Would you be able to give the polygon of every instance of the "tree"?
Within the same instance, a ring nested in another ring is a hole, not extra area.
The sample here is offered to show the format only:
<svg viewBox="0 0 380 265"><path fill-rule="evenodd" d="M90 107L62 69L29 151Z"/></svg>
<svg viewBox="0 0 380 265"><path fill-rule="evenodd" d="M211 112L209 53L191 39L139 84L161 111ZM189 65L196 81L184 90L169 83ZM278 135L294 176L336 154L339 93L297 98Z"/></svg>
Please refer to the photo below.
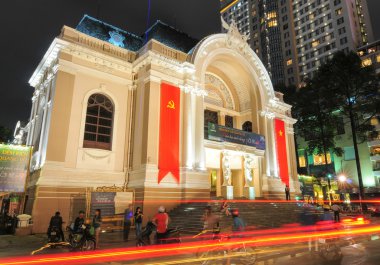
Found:
<svg viewBox="0 0 380 265"><path fill-rule="evenodd" d="M310 154L324 155L326 163L324 178L329 173L327 161L327 153L330 151L338 155L338 156L342 155L342 149L336 146L334 136L335 138L336 125L339 118L333 112L334 107L329 100L326 100L326 95L324 94L326 90L322 89L323 84L323 80L318 74L312 80L308 80L306 86L297 91L295 87L284 87L281 92L284 94L284 101L292 105L292 116L298 120L295 126L295 131L296 135L304 138L307 145L306 151Z"/></svg>
<svg viewBox="0 0 380 265"><path fill-rule="evenodd" d="M327 177L329 190L331 190L330 178L327 176L331 173L328 164L328 153L334 154L341 156L343 152L341 148L336 146L335 138L336 132L336 125L340 118L333 112L334 106L326 95L326 91L324 88L324 81L321 75L317 73L313 79L306 82L306 86L300 89L293 98L294 102L293 103L294 106L293 115L298 121L295 125L295 132L304 139L307 144L306 152L310 154L324 155L325 165L324 172L316 177ZM331 194L328 194L329 197L331 201Z"/></svg>
<svg viewBox="0 0 380 265"><path fill-rule="evenodd" d="M374 128L370 123L371 119L380 113L379 79L372 66L363 67L361 59L356 53L352 52L347 54L343 52L337 52L332 59L327 61L317 72L324 79L324 90L330 94L328 100L332 102L341 113L348 118L350 124L355 154L357 172L358 176L359 188L361 199L364 195L364 190L360 162L358 147L358 143L366 141L369 133L373 136L378 135Z"/></svg>
<svg viewBox="0 0 380 265"><path fill-rule="evenodd" d="M0 125L0 142L6 143L10 142L13 138L13 132L8 128Z"/></svg>

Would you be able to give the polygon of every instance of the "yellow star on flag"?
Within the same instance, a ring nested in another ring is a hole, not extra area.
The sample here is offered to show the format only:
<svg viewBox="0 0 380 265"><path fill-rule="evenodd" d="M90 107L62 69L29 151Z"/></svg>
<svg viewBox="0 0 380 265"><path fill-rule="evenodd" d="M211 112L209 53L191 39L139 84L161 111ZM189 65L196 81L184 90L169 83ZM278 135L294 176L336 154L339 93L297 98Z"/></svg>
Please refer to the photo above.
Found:
<svg viewBox="0 0 380 265"><path fill-rule="evenodd" d="M280 137L281 136L283 136L283 133L281 129L279 132Z"/></svg>

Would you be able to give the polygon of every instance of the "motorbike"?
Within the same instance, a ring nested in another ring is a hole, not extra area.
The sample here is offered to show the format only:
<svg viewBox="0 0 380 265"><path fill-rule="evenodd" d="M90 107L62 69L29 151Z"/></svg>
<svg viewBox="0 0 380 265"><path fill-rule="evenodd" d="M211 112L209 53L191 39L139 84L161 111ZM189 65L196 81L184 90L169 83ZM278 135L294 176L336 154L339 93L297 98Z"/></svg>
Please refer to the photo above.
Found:
<svg viewBox="0 0 380 265"><path fill-rule="evenodd" d="M68 225L67 229L69 232L69 240L70 246L73 251L77 250L84 251L91 250L95 250L96 246L96 242L95 237L90 233L90 229L91 227L92 226L83 224L80 228L80 231L75 231L70 227Z"/></svg>
<svg viewBox="0 0 380 265"><path fill-rule="evenodd" d="M59 228L55 226L54 226L50 228L48 234L48 243L56 243L60 242L61 236L61 232ZM56 246L54 244L50 246L53 248Z"/></svg>
<svg viewBox="0 0 380 265"><path fill-rule="evenodd" d="M136 246L142 246L151 245L151 242L150 237L154 230L155 231L156 227L153 223L153 222L149 221L139 237L137 239ZM154 244L162 243L160 244L166 244L181 243L181 239L180 230L179 228L171 228L173 229L168 229L166 233L165 238L160 240L160 242L159 243L155 237Z"/></svg>
<svg viewBox="0 0 380 265"><path fill-rule="evenodd" d="M340 260L342 259L342 255L339 244L339 239L331 238L320 238L318 239L319 245L319 253L322 258L327 261L333 261Z"/></svg>

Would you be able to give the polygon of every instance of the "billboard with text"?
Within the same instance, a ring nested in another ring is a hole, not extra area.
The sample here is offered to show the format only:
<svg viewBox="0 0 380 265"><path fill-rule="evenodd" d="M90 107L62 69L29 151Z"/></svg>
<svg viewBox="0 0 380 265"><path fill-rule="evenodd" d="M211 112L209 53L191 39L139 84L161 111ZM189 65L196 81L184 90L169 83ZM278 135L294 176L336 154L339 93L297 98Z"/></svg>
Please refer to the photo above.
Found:
<svg viewBox="0 0 380 265"><path fill-rule="evenodd" d="M29 170L29 166L31 151L31 147L12 145L0 144L0 192L25 192L25 184L27 176Z"/></svg>

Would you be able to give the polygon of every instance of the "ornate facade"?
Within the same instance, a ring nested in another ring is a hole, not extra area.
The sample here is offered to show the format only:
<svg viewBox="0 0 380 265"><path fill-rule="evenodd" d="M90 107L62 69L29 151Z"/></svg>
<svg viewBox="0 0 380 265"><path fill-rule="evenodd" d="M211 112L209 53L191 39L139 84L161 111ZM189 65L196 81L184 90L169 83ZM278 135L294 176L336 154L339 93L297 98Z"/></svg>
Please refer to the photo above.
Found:
<svg viewBox="0 0 380 265"><path fill-rule="evenodd" d="M229 26L226 34L216 34L205 38L192 48L187 48L193 39L160 22L156 23L142 38L92 18L85 16L80 25L75 29L64 26L60 35L53 42L29 82L35 89L30 120L27 126L27 144L34 146L31 175L28 184L27 212L33 214L36 231L44 231L48 221L46 217L59 210L66 221L72 220L77 211L88 206L88 192L95 191L115 190L133 193L133 204L143 206L146 217L153 214L159 204L165 204L169 210L185 199L207 199L211 197L240 198L266 198L283 197L285 184L279 173L274 119L279 119L285 123L286 161L291 192L299 192L299 187L297 178L293 131L295 120L290 117L290 106L282 102L281 95L274 91L269 76L260 60L234 25ZM165 122L160 115L160 99L162 95L162 84L169 84L177 88L180 94L179 121L178 180L169 173L158 182L160 166L160 126ZM244 138L215 140L209 134L211 126L240 135L265 140L265 148L259 148L253 144L235 142ZM180 37L173 40L168 32ZM91 34L91 28L95 27L96 34ZM102 30L111 32L108 37Z"/></svg>

